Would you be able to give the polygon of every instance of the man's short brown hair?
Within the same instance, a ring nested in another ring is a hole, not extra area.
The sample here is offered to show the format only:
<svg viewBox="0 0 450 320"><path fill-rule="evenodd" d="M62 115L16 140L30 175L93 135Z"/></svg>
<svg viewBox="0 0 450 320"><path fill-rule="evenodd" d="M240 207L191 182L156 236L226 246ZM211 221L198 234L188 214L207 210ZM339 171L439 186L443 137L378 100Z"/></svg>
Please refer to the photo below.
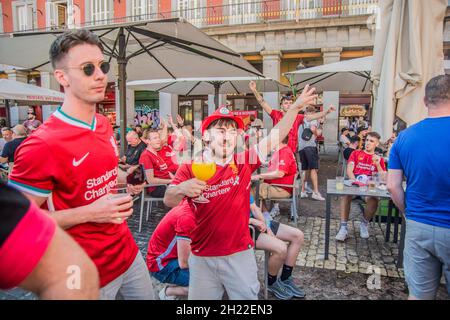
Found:
<svg viewBox="0 0 450 320"><path fill-rule="evenodd" d="M369 132L367 135L368 138L369 136L375 138L379 139L377 140L381 140L381 138L380 134L377 133L377 132Z"/></svg>
<svg viewBox="0 0 450 320"><path fill-rule="evenodd" d="M427 84L425 90L425 104L428 106L438 105L442 103L450 102L450 75L440 75L431 79Z"/></svg>
<svg viewBox="0 0 450 320"><path fill-rule="evenodd" d="M144 139L147 139L148 141L150 133L156 133L160 134L158 129L152 128L147 128L149 129L145 129L142 135L143 140Z"/></svg>
<svg viewBox="0 0 450 320"><path fill-rule="evenodd" d="M82 29L79 30L66 32L58 36L52 44L50 48L49 54L50 62L55 70L57 63L63 59L70 49L78 45L85 44L89 44L98 46L101 51L103 51L103 47L97 35L88 30Z"/></svg>

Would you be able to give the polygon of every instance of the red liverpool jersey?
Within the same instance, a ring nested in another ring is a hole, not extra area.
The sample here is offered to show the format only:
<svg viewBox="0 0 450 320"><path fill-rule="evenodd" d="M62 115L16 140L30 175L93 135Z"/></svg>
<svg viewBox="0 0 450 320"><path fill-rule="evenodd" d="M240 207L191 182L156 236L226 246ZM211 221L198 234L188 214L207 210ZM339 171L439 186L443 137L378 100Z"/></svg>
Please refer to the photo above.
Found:
<svg viewBox="0 0 450 320"><path fill-rule="evenodd" d="M23 142L16 152L15 164L10 179L10 184L27 193L37 196L47 198L47 208L51 211L58 211L88 205L108 193L109 189L117 185L118 165L118 152L111 126L107 118L97 114L91 124L86 123L68 116L59 108L41 127ZM122 274L130 267L138 252L138 248L126 223L118 224L96 223L89 222L74 226L66 230L80 245L87 253L97 266L100 277L100 286L104 286Z"/></svg>
<svg viewBox="0 0 450 320"><path fill-rule="evenodd" d="M199 256L222 256L229 255L252 248L253 244L248 228L250 205L250 196L251 174L261 165L256 146L247 151L234 156L233 161L222 166L217 164L216 174L207 181L207 186L202 194L211 202L192 204L197 208L194 212L196 225L191 234L192 241L191 246L193 254ZM184 181L194 178L190 165L182 164L171 184L176 185Z"/></svg>

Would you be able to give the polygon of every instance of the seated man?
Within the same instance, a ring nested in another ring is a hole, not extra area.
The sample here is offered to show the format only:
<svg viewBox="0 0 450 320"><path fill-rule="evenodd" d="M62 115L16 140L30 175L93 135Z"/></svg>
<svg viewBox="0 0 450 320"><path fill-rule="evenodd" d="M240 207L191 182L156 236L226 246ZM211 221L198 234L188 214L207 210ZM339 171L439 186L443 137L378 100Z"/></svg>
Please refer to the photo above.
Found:
<svg viewBox="0 0 450 320"><path fill-rule="evenodd" d="M341 134L339 138L339 142L342 144L343 148L345 148L349 147L350 143L349 136L349 129L346 127L345 127L341 129Z"/></svg>
<svg viewBox="0 0 450 320"><path fill-rule="evenodd" d="M126 140L128 144L127 149L124 156L121 158L121 162L125 164L121 167L125 169L129 168L129 167L137 165L139 162L140 157L142 153L146 148L146 144L142 141L136 131L131 131L126 134Z"/></svg>
<svg viewBox="0 0 450 320"><path fill-rule="evenodd" d="M147 261L147 265L151 275L163 283L171 284L172 286L166 286L160 291L159 296L161 300L174 300L179 296L188 296L189 277L188 260L191 251L190 244L191 241L190 236L191 232L195 227L195 219L191 208L187 202L183 202L169 211L160 222L154 231L148 245Z"/></svg>
<svg viewBox="0 0 450 320"><path fill-rule="evenodd" d="M173 175L169 171L166 162L159 156L157 152L161 147L161 141L159 132L155 129L146 129L143 134L142 139L147 144L147 148L143 151L139 160L139 163L143 165L146 172L146 179L149 184L158 185L154 187L148 187L147 192L153 197L160 198L164 196L167 184L168 184L172 181Z"/></svg>
<svg viewBox="0 0 450 320"><path fill-rule="evenodd" d="M250 204L251 215L249 223L255 227L255 247L258 249L267 250L271 253L268 263L268 291L272 293L278 298L283 300L287 300L294 297L301 298L305 297L305 292L295 284L291 275L304 239L303 233L298 229L278 222L274 220L265 220L260 208L256 205L252 196L250 196ZM281 277L277 279L278 273L282 267ZM284 242L288 242L288 245Z"/></svg>
<svg viewBox="0 0 450 320"><path fill-rule="evenodd" d="M12 137L13 139L5 144L0 157L0 163L12 163L14 162L14 158L15 152L19 146L27 137L26 128L22 125L19 124L12 128Z"/></svg>
<svg viewBox="0 0 450 320"><path fill-rule="evenodd" d="M282 199L292 197L292 188L288 187L273 186L272 184L279 184L292 185L297 173L297 163L292 149L287 145L288 141L288 137L285 137L273 154L268 165L268 172L254 175L252 176L252 180L264 179L260 186L259 192L262 199L272 198L273 199ZM264 202L262 208L264 212L267 212L267 207Z"/></svg>
<svg viewBox="0 0 450 320"><path fill-rule="evenodd" d="M361 139L360 138L359 136L355 135L351 137L350 136L349 142L350 140L350 143L348 147L344 149L343 154L345 160L348 161L352 152L357 149Z"/></svg>
<svg viewBox="0 0 450 320"><path fill-rule="evenodd" d="M369 178L376 172L381 173L385 178L386 174L386 167L384 161L384 159L375 154L375 149L378 145L380 140L380 135L375 132L368 132L365 145L365 150L354 150L351 154L347 164L347 177L352 180L357 180L362 183L367 184ZM378 205L378 198L372 197L366 197L366 205L360 226L360 234L361 238L369 238L369 222L376 212ZM340 230L336 236L336 240L343 241L347 238L348 234L347 224L352 196L343 196L341 199L341 206L340 213L341 219Z"/></svg>

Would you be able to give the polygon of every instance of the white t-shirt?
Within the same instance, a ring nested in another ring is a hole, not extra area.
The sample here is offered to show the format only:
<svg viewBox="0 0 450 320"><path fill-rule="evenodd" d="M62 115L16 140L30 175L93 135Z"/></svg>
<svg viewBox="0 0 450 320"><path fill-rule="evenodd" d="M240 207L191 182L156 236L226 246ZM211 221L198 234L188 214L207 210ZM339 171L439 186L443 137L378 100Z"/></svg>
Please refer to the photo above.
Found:
<svg viewBox="0 0 450 320"><path fill-rule="evenodd" d="M300 151L306 148L307 147L316 147L316 135L313 134L310 140L306 141L302 139L302 134L304 130L304 128L310 128L314 126L316 127L318 126L318 122L319 121L315 120L310 121L304 120L303 124L299 126L298 133L298 150Z"/></svg>

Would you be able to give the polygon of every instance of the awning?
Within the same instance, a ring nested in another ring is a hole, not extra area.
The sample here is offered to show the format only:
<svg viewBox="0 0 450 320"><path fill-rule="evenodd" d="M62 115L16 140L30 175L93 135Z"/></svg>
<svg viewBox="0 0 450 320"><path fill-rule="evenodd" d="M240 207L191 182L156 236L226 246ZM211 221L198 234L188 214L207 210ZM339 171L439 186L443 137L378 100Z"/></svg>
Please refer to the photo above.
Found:
<svg viewBox="0 0 450 320"><path fill-rule="evenodd" d="M284 74L290 82L294 85L297 90L302 90L306 84L316 87L317 92L328 91L339 91L342 93L359 93L363 92L370 93L372 84L370 78L370 73L372 66L372 55L367 57L345 60L337 62L299 70L290 72Z"/></svg>
<svg viewBox="0 0 450 320"><path fill-rule="evenodd" d="M214 94L216 107L217 107L219 94L242 94L251 93L249 86L249 81L255 81L259 92L286 92L291 90L277 81L269 78L253 77L227 77L199 78L194 78L163 79L147 80L140 80L128 82L127 86L136 90L148 90L175 94L188 96L191 95L199 95Z"/></svg>
<svg viewBox="0 0 450 320"><path fill-rule="evenodd" d="M302 89L308 83L316 87L317 91L339 91L342 93L371 93L372 83L370 79L373 60L373 56L367 56L367 57L345 60L334 63L327 64L286 73L284 74L294 85L297 90ZM450 74L450 60L444 60L445 73Z"/></svg>
<svg viewBox="0 0 450 320"><path fill-rule="evenodd" d="M0 98L5 99L14 100L19 103L23 103L35 105L58 104L62 103L64 99L64 94L60 92L16 81L7 79L0 79Z"/></svg>

